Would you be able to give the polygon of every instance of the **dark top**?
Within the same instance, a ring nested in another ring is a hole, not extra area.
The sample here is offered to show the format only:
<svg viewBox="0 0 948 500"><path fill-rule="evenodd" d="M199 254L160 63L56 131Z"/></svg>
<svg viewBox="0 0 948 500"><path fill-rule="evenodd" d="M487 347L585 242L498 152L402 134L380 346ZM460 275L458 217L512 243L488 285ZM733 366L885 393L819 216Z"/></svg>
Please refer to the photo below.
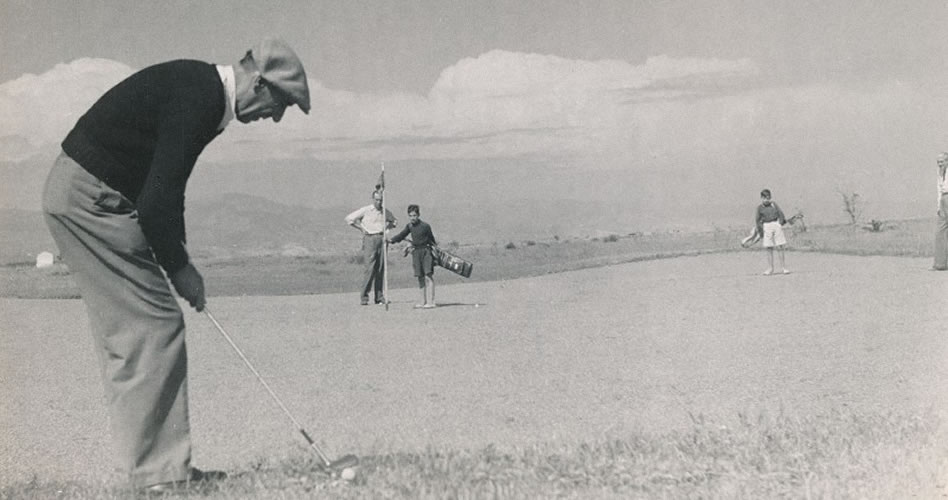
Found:
<svg viewBox="0 0 948 500"><path fill-rule="evenodd" d="M763 235L763 224L765 223L777 221L782 225L786 224L786 220L782 211L775 202L772 202L768 205L762 204L758 206L755 219L756 221L756 226L759 234Z"/></svg>
<svg viewBox="0 0 948 500"><path fill-rule="evenodd" d="M411 233L411 240L413 248L419 248L437 244L430 225L420 220L415 224L407 224L404 229L392 238L390 242L397 243L405 239Z"/></svg>
<svg viewBox="0 0 948 500"><path fill-rule="evenodd" d="M130 76L105 93L80 119L62 143L63 150L85 169L135 203L141 228L159 263L168 273L173 273L188 264L188 255L185 248L184 197L186 183L198 157L206 145L219 134L218 127L223 117L225 106L225 91L215 66L204 62L189 60L176 60L148 67Z"/></svg>

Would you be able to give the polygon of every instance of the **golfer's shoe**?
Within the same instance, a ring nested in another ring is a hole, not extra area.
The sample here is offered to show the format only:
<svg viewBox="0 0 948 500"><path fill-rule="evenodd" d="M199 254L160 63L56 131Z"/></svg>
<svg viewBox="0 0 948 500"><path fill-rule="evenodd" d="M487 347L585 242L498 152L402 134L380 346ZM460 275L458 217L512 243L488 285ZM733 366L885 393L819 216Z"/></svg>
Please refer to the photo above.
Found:
<svg viewBox="0 0 948 500"><path fill-rule="evenodd" d="M147 495L186 494L207 494L216 491L218 487L217 483L227 478L227 473L220 471L202 471L196 468L191 468L190 477L184 480L165 482L147 486L142 488L141 492Z"/></svg>

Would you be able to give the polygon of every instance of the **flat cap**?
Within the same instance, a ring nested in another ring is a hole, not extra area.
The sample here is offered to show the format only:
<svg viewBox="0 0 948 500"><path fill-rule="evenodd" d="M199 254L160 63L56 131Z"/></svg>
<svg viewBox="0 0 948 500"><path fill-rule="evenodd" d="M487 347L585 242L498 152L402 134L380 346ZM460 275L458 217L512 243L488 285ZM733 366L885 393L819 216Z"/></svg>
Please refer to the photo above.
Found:
<svg viewBox="0 0 948 500"><path fill-rule="evenodd" d="M304 68L298 57L285 41L281 39L268 37L263 39L259 44L250 50L257 69L262 77L285 94L293 104L297 104L303 112L308 114L310 110L310 98L307 80Z"/></svg>

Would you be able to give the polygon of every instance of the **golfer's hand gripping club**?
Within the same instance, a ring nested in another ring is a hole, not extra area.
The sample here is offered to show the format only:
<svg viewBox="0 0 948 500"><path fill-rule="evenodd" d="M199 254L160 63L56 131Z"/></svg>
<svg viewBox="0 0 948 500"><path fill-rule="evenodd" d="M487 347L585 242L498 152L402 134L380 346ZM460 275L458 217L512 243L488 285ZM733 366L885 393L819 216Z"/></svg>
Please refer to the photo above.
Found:
<svg viewBox="0 0 948 500"><path fill-rule="evenodd" d="M204 283L201 275L191 263L189 263L169 277L177 293L182 297L194 308L199 312L202 311L206 303Z"/></svg>

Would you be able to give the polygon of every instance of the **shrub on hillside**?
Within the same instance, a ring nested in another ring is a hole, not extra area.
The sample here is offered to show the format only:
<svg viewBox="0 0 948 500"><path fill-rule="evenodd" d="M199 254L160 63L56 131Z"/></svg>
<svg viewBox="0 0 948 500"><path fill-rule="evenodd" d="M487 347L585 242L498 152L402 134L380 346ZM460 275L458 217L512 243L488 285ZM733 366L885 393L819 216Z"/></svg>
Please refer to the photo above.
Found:
<svg viewBox="0 0 948 500"><path fill-rule="evenodd" d="M884 228L885 222L880 220L872 219L865 227L868 231L873 232L881 232Z"/></svg>

